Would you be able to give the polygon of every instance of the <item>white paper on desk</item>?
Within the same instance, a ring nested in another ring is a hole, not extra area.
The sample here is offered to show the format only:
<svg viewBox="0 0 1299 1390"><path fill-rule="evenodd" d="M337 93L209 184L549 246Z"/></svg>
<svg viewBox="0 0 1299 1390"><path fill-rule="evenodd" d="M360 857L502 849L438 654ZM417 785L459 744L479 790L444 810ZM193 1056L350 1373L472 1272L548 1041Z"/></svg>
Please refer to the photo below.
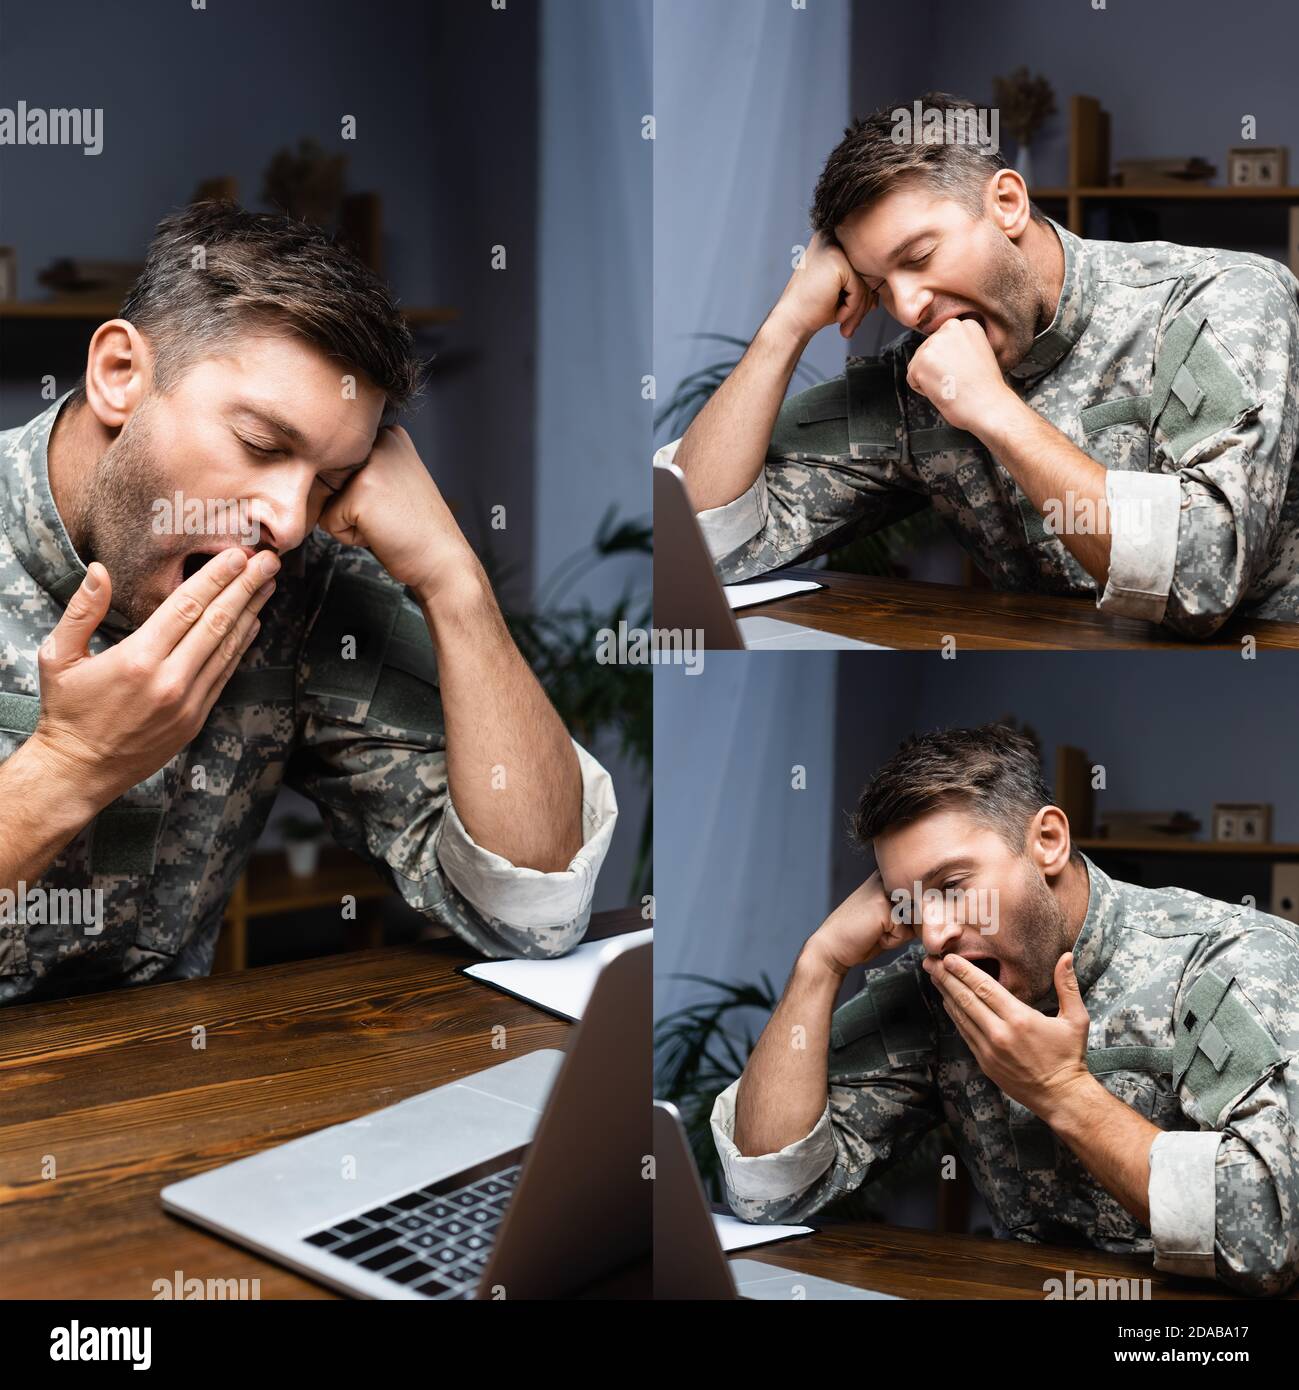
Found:
<svg viewBox="0 0 1299 1390"><path fill-rule="evenodd" d="M600 970L599 956L612 938L580 943L565 956L538 960L499 960L476 963L465 968L464 973L576 1022L581 1018ZM630 940L648 939L653 936L652 928L628 935Z"/></svg>
<svg viewBox="0 0 1299 1390"><path fill-rule="evenodd" d="M825 586L813 581L801 580L770 580L722 586L732 610L785 597L792 594L817 589Z"/></svg>
<svg viewBox="0 0 1299 1390"><path fill-rule="evenodd" d="M812 1233L813 1228L801 1225L756 1225L744 1222L731 1215L712 1213L714 1226L724 1252L730 1252L772 1242L793 1236Z"/></svg>

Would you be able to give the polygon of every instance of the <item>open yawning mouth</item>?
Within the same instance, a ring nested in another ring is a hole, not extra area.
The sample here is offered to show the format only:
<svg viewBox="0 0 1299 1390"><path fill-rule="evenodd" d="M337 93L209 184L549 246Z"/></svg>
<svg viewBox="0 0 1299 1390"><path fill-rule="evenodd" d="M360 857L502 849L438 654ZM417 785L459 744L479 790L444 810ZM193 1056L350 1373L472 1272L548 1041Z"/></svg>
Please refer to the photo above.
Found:
<svg viewBox="0 0 1299 1390"><path fill-rule="evenodd" d="M955 316L959 319L975 321L983 329L986 335L987 329L987 322L982 314L972 311Z"/></svg>
<svg viewBox="0 0 1299 1390"><path fill-rule="evenodd" d="M208 549L196 549L185 554L180 560L178 577L174 580L173 588L190 579L217 555L230 548L244 549L245 554L251 559L256 552L255 547L236 543L231 546L213 545Z"/></svg>
<svg viewBox="0 0 1299 1390"><path fill-rule="evenodd" d="M964 957L970 963L987 973L995 980L1000 982L1001 962L995 957L989 956L985 957Z"/></svg>
<svg viewBox="0 0 1299 1390"><path fill-rule="evenodd" d="M187 581L195 575L217 552L192 551L185 556L182 563L182 578Z"/></svg>

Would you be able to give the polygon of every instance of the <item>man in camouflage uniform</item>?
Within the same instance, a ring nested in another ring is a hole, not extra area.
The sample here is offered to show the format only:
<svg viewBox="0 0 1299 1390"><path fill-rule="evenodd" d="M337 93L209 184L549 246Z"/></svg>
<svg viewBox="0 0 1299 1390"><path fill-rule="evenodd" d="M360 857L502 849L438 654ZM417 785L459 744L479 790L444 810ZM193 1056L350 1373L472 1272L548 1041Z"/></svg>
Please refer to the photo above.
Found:
<svg viewBox="0 0 1299 1390"><path fill-rule="evenodd" d="M1299 283L1286 267L1259 255L1154 242L1126 243L1082 239L1042 214L993 147L899 141L887 109L853 126L825 165L812 208L813 244L743 359L685 434L655 456L681 467L722 580L741 581L815 555L931 506L998 590L1094 596L1100 611L1158 622L1184 638L1210 637L1231 614L1299 622ZM876 358L850 357L843 375L781 401L806 342L831 321L848 337L878 301L907 329ZM961 110L959 99L931 93L925 104Z"/></svg>
<svg viewBox="0 0 1299 1390"><path fill-rule="evenodd" d="M741 1077L717 1097L711 1119L730 1207L747 1222L798 1222L873 1179L943 1121L1002 1235L1128 1253L1153 1252L1156 1269L1209 1279L1254 1296L1282 1293L1299 1277L1299 928L1276 917L1174 888L1150 889L1115 881L1070 846L1067 819L1048 803L1032 743L1003 727L933 733L905 745L863 792L855 832L873 842L879 870L807 940L782 1000ZM919 937L886 965L868 971L864 989L836 1010L832 1006L847 969L913 937ZM999 914L959 910L991 886L1000 888Z"/></svg>
<svg viewBox="0 0 1299 1390"><path fill-rule="evenodd" d="M316 801L335 840L374 863L411 906L488 956L546 957L569 951L583 936L617 812L609 774L569 737L507 635L483 574L404 431L380 422L417 387L408 334L384 287L357 261L300 224L208 203L164 221L123 316L96 331L83 385L0 440L0 1004L208 973L226 904L284 783ZM228 492L252 501L259 538L249 546L230 534L155 535L148 498L170 499L184 476L202 500ZM68 912L87 893L102 893L102 917Z"/></svg>

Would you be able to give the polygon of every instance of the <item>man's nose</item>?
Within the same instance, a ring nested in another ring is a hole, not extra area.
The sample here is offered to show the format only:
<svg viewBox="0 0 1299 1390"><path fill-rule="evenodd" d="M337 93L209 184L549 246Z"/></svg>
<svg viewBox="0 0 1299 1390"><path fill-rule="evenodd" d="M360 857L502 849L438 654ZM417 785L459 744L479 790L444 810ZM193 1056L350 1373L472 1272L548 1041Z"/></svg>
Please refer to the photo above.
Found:
<svg viewBox="0 0 1299 1390"><path fill-rule="evenodd" d="M932 292L913 283L909 285L905 283L895 288L895 303L892 315L906 328L917 329L933 302L934 297Z"/></svg>
<svg viewBox="0 0 1299 1390"><path fill-rule="evenodd" d="M927 902L923 908L921 938L927 954L937 957L958 947L962 931L961 925L953 919L945 904Z"/></svg>
<svg viewBox="0 0 1299 1390"><path fill-rule="evenodd" d="M300 477L288 477L278 482L274 489L263 496L256 513L261 526L263 544L270 544L282 555L302 544L311 528L309 521L309 502L314 473L308 472Z"/></svg>

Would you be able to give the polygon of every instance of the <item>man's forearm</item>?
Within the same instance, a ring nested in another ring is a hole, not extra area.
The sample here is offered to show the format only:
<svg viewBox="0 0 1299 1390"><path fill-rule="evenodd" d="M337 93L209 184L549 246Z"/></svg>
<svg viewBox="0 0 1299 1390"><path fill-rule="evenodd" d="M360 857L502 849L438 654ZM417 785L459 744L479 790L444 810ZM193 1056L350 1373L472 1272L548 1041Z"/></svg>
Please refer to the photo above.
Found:
<svg viewBox="0 0 1299 1390"><path fill-rule="evenodd" d="M0 765L0 888L16 891L19 882L34 883L64 847L95 817L101 807L92 801L85 790L85 780L46 750L35 734Z"/></svg>
<svg viewBox="0 0 1299 1390"><path fill-rule="evenodd" d="M453 586L419 599L437 652L446 742L447 772L451 799L461 820L476 843L519 866L552 873L566 869L583 842L581 772L568 732L511 638L484 573L476 566Z"/></svg>
<svg viewBox="0 0 1299 1390"><path fill-rule="evenodd" d="M1102 588L1109 576L1111 545L1110 521L1106 501L1106 469L1077 448L1067 437L1009 391L999 407L978 430L978 437L1020 486L1032 504L1048 521L1058 517L1063 524L1057 531L1062 542Z"/></svg>
<svg viewBox="0 0 1299 1390"><path fill-rule="evenodd" d="M754 337L740 362L696 417L682 439L674 459L684 476L688 493L696 512L723 505L738 498L753 484L763 466L776 417L807 340L785 326L772 312Z"/></svg>
<svg viewBox="0 0 1299 1390"><path fill-rule="evenodd" d="M1105 1089L1095 1078L1090 1076L1075 1085L1040 1117L1071 1149L1097 1181L1119 1201L1145 1228L1150 1226L1149 1191L1151 1146L1161 1130Z"/></svg>
<svg viewBox="0 0 1299 1390"><path fill-rule="evenodd" d="M825 1109L827 1094L827 1063L831 1018L843 976L814 951L805 947L796 963L783 996L747 1062L737 1093L733 1140L742 1156L755 1156L775 1152L808 1135Z"/></svg>

